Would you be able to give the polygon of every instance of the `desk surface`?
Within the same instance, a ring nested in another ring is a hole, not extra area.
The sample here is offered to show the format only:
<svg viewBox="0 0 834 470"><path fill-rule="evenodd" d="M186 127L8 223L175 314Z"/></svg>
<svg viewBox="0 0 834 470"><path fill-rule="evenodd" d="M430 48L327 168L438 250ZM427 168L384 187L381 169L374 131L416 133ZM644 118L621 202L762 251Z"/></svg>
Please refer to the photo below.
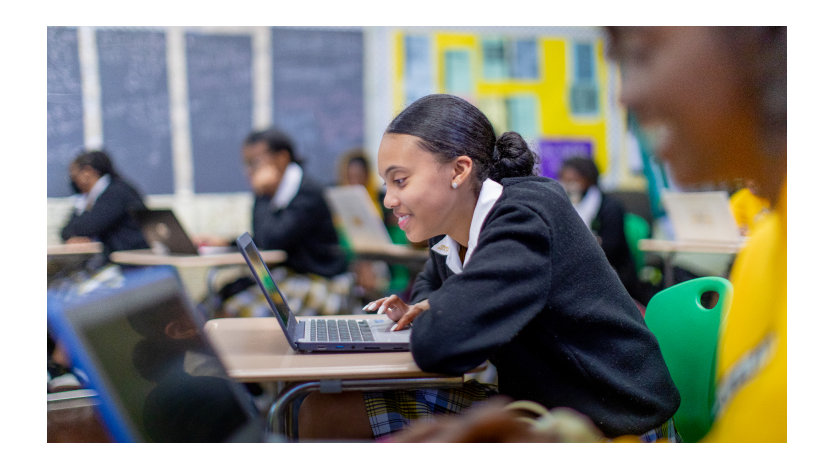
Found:
<svg viewBox="0 0 834 470"><path fill-rule="evenodd" d="M738 252L745 244L744 240L737 242L706 242L669 240L657 239L643 239L638 241L638 247L641 251L669 253L677 252L700 253L732 254Z"/></svg>
<svg viewBox="0 0 834 470"><path fill-rule="evenodd" d="M275 381L298 382L307 380L442 377L442 375L423 372L416 364L409 352L396 352L308 353L295 352L289 345L275 318L222 318L208 321L205 326L205 332L231 377L241 382L260 381ZM350 318L361 319L366 315L357 315Z"/></svg>
<svg viewBox="0 0 834 470"><path fill-rule="evenodd" d="M375 260L383 261L390 264L400 264L409 266L413 271L420 271L429 257L428 249L421 249L406 245L392 244L357 244L351 248L355 255L360 259Z"/></svg>
<svg viewBox="0 0 834 470"><path fill-rule="evenodd" d="M91 242L89 243L77 243L48 245L47 248L47 256L72 255L76 255L97 254L102 252L104 246L99 242Z"/></svg>
<svg viewBox="0 0 834 470"><path fill-rule="evenodd" d="M236 251L225 253L197 255L166 255L153 253L150 249L140 250L118 251L111 253L110 259L115 263L137 265L171 265L177 267L208 267L245 264L245 260L240 253ZM286 252L279 250L267 250L260 253L267 264L280 263L286 260Z"/></svg>

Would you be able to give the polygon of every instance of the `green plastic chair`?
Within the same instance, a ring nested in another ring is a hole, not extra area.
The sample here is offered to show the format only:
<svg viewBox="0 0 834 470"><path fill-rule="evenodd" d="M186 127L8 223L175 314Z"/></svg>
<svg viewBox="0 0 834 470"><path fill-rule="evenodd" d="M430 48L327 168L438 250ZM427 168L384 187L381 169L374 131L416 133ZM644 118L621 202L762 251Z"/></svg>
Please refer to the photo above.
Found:
<svg viewBox="0 0 834 470"><path fill-rule="evenodd" d="M675 427L684 442L697 442L707 434L713 422L712 410L715 397L715 382L716 354L720 322L732 299L732 285L728 280L718 277L703 277L687 281L668 288L653 296L646 308L645 321L658 340L662 354L673 380L681 395L680 407L674 415ZM703 294L717 291L718 297L716 305L711 308L705 308L702 302Z"/></svg>

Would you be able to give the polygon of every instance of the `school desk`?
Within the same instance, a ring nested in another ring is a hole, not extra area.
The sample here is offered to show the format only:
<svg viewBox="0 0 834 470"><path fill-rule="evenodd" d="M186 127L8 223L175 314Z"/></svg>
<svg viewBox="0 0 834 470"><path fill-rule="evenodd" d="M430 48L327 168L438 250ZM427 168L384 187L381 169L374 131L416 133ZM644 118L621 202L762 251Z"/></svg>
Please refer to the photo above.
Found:
<svg viewBox="0 0 834 470"><path fill-rule="evenodd" d="M744 239L737 242L693 241L666 240L664 239L643 239L638 241L638 247L641 251L660 253L663 258L664 268L664 284L666 288L672 285L674 273L672 263L673 257L678 253L732 254L736 254L746 244Z"/></svg>
<svg viewBox="0 0 834 470"><path fill-rule="evenodd" d="M224 318L207 321L205 331L230 376L240 382L268 382L283 383L281 390L269 410L267 422L268 431L278 433L293 441L294 417L291 405L295 399L317 390L323 393L340 393L346 391L366 391L400 389L458 387L463 385L464 376L448 376L424 372L415 363L410 352L304 353L296 352L291 348L276 319L269 318ZM360 319L374 315L350 315L354 319Z"/></svg>
<svg viewBox="0 0 834 470"><path fill-rule="evenodd" d="M63 276L71 274L73 272L84 268L88 260L95 256L101 256L103 249L103 245L99 242L91 242L87 243L79 243L47 245L47 279L48 283Z"/></svg>
<svg viewBox="0 0 834 470"><path fill-rule="evenodd" d="M415 248L407 245L391 244L358 244L350 248L358 259L377 261L382 261L389 264L405 265L411 273L415 274L421 271L429 257L428 250Z"/></svg>
<svg viewBox="0 0 834 470"><path fill-rule="evenodd" d="M179 269L184 268L208 268L205 282L210 298L216 298L215 280L218 272L221 268L236 266L245 266L246 262L242 255L236 250L227 252L196 255L164 254L155 253L149 249L118 251L111 253L110 258L114 263L121 264L146 266L163 265L170 265ZM286 252L279 250L267 250L260 253L267 265L279 264L286 260ZM212 309L217 309L220 305L214 305Z"/></svg>

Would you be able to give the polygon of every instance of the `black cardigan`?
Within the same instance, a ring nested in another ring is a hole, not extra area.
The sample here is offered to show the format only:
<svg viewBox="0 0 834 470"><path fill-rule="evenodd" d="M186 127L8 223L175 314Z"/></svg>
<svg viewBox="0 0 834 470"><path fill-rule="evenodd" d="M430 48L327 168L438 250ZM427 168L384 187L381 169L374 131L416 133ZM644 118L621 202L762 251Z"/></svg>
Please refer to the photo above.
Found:
<svg viewBox="0 0 834 470"><path fill-rule="evenodd" d="M304 174L297 194L285 208L276 209L270 205L272 197L256 197L253 209L253 224L252 233L253 239L260 249L269 250L284 250L287 254L286 265L299 273L311 273L329 277L345 272L347 268L346 257L339 244L338 236L333 224L331 213L324 198L322 187L309 178Z"/></svg>
<svg viewBox="0 0 834 470"><path fill-rule="evenodd" d="M121 250L149 248L139 226L131 215L131 211L145 208L142 198L136 190L121 178L112 178L109 184L96 200L92 207L80 214L73 213L62 229L61 236L63 240L78 236L91 238L100 241L104 246L105 253Z"/></svg>
<svg viewBox="0 0 834 470"><path fill-rule="evenodd" d="M608 436L644 433L668 420L678 408L680 398L661 355L658 344L595 239L574 210L561 186L552 179L537 177L503 179L504 191L484 221L477 246L461 274L454 275L446 266L445 257L434 252L413 285L412 302L428 298L431 308L414 320L410 346L416 363L425 371L457 375L468 371L489 358L498 371L499 392L512 398L533 400L549 407L569 407L587 415ZM429 246L440 240L434 237Z"/></svg>

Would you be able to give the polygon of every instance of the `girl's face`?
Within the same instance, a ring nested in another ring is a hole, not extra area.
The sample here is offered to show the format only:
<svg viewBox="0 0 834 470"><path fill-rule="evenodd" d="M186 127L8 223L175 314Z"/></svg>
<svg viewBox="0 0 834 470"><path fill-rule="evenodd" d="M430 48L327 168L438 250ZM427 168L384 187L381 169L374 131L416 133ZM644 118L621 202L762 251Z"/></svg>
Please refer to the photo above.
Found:
<svg viewBox="0 0 834 470"><path fill-rule="evenodd" d="M454 163L439 163L435 156L419 147L417 137L403 134L384 134L378 152L378 171L387 188L384 203L385 207L390 208L398 219L398 224L411 242L420 242L437 235L448 234L460 242L454 234L462 233L461 228L465 225L465 233L468 233L469 220L460 216L459 198L467 191L461 187L453 190L451 182L456 181L462 187L461 176L456 174Z"/></svg>
<svg viewBox="0 0 834 470"><path fill-rule="evenodd" d="M677 183L685 186L741 177L747 174L754 163L757 137L754 127L755 117L752 95L746 87L745 74L727 43L716 29L706 27L658 28L624 28L619 46L623 82L622 101L635 114L658 156L668 163Z"/></svg>

